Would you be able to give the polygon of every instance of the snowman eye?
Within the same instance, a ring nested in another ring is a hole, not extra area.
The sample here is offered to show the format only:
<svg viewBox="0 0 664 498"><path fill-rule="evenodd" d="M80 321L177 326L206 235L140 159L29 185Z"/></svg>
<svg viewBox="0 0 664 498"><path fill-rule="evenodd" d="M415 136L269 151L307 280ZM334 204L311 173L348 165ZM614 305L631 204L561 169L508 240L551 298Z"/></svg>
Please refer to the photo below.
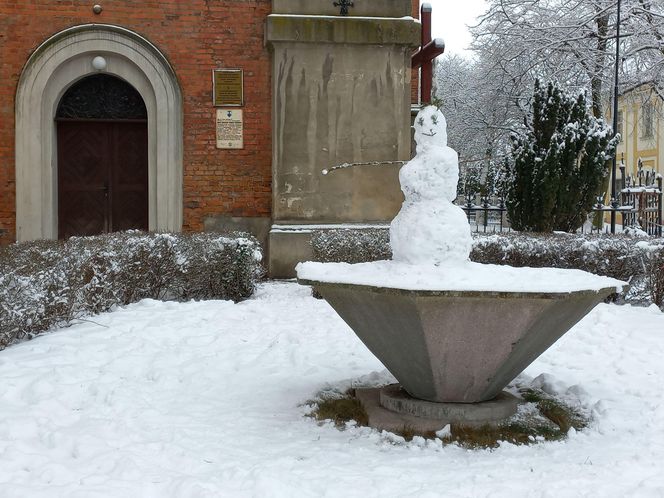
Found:
<svg viewBox="0 0 664 498"><path fill-rule="evenodd" d="M424 120L421 116L418 120L418 125L423 126L424 124Z"/></svg>
<svg viewBox="0 0 664 498"><path fill-rule="evenodd" d="M432 115L431 119L432 119L433 124L436 125L438 124L438 119L436 115Z"/></svg>

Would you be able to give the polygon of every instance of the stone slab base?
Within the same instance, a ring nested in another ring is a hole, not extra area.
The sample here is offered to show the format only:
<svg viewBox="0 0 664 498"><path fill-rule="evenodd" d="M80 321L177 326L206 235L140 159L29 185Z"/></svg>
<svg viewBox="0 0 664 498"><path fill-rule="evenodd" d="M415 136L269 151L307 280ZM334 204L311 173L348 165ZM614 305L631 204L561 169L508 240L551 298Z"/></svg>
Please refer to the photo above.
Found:
<svg viewBox="0 0 664 498"><path fill-rule="evenodd" d="M475 424L483 424L506 419L510 417L516 413L519 400L514 396L504 391L500 393L494 399L478 403L462 403L434 402L412 398L398 383L383 387L379 392L380 405L384 408L396 412L431 419L446 420L450 423Z"/></svg>
<svg viewBox="0 0 664 498"><path fill-rule="evenodd" d="M410 397L397 383L383 388L357 388L355 396L363 405L367 413L369 426L377 429L393 432L398 432L406 428L417 433L435 432L450 424L459 424L467 427L498 426L516 413L519 400L511 394L504 392L494 399L486 402L476 403L435 403L417 399ZM398 411L386 408L382 403Z"/></svg>

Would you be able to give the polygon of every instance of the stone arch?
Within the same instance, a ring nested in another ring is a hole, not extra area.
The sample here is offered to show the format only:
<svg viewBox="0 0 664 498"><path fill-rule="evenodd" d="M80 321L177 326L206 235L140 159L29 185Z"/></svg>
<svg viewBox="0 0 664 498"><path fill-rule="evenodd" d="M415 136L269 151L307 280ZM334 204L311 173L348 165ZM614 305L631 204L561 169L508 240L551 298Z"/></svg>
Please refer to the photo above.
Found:
<svg viewBox="0 0 664 498"><path fill-rule="evenodd" d="M76 81L97 71L92 64L92 58L102 56L107 61L104 71L130 83L141 95L147 108L148 120L149 229L178 231L182 228L183 206L182 193L183 171L183 116L181 92L174 71L163 54L145 38L125 28L109 25L90 24L72 27L54 35L39 46L27 61L19 80L16 98L16 224L17 241L57 238L57 144L54 119L58 104L65 91Z"/></svg>

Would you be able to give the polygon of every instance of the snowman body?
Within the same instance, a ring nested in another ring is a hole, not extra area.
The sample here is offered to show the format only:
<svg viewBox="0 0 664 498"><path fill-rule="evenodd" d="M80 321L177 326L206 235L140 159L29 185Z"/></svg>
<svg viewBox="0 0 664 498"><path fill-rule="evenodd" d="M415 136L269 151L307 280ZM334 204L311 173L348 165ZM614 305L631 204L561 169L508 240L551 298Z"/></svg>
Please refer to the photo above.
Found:
<svg viewBox="0 0 664 498"><path fill-rule="evenodd" d="M470 229L466 216L462 209L451 202L456 198L459 173L457 153L447 145L446 122L442 113L435 106L428 106L419 113L415 121L415 140L417 144L416 156L402 167L399 175L401 186L405 199L400 211L391 223L390 230L390 240L394 261L412 264L432 264L437 266L451 264L456 264L468 261L472 245Z"/></svg>

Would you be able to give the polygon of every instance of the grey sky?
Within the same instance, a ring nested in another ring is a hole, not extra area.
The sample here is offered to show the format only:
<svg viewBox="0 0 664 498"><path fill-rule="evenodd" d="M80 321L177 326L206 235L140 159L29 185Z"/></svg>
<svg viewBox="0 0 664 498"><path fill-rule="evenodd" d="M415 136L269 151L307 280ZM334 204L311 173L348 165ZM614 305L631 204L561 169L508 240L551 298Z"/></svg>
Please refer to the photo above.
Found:
<svg viewBox="0 0 664 498"><path fill-rule="evenodd" d="M466 26L474 24L477 16L483 14L487 7L485 0L424 0L432 5L432 34L434 38L444 38L446 45L446 53L453 54L463 54L471 41L471 37Z"/></svg>

